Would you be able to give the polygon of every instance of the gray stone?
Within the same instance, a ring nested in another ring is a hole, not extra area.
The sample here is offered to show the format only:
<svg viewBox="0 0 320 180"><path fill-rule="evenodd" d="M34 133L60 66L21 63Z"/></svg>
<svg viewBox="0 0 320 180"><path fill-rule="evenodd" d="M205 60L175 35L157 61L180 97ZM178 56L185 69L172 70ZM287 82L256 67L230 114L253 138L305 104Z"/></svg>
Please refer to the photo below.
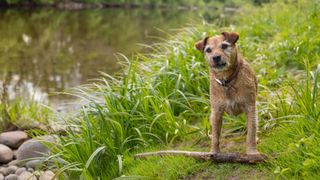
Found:
<svg viewBox="0 0 320 180"><path fill-rule="evenodd" d="M0 144L3 144L8 146L14 149L18 148L22 143L28 139L28 136L25 132L21 131L11 131L9 132L5 132L0 134Z"/></svg>
<svg viewBox="0 0 320 180"><path fill-rule="evenodd" d="M19 177L18 176L14 174L11 174L7 176L6 175L5 180L19 180Z"/></svg>
<svg viewBox="0 0 320 180"><path fill-rule="evenodd" d="M20 167L22 168L18 168L15 173L17 175L19 175L23 172L28 170L24 167Z"/></svg>
<svg viewBox="0 0 320 180"><path fill-rule="evenodd" d="M4 175L5 176L7 176L9 173L8 167L0 167L0 173Z"/></svg>
<svg viewBox="0 0 320 180"><path fill-rule="evenodd" d="M53 137L49 136L43 136L45 137L40 138L44 140L31 139L23 143L19 148L17 152L17 160L22 160L39 157L43 157L44 155L49 153L49 149L43 144L45 142L43 141L51 142L53 141Z"/></svg>
<svg viewBox="0 0 320 180"><path fill-rule="evenodd" d="M35 169L31 168L26 169L30 172L34 172L34 170Z"/></svg>
<svg viewBox="0 0 320 180"><path fill-rule="evenodd" d="M3 174L0 173L0 180L4 180L4 178L5 178Z"/></svg>
<svg viewBox="0 0 320 180"><path fill-rule="evenodd" d="M57 179L55 178L54 177L54 173L52 171L48 170L43 173L41 173L39 180L48 180Z"/></svg>
<svg viewBox="0 0 320 180"><path fill-rule="evenodd" d="M6 145L0 144L0 163L4 163L3 164L10 162L13 158L13 151L8 147Z"/></svg>
<svg viewBox="0 0 320 180"><path fill-rule="evenodd" d="M19 176L19 180L37 180L36 176L31 173L27 171L22 172Z"/></svg>
<svg viewBox="0 0 320 180"><path fill-rule="evenodd" d="M9 174L14 174L18 168L17 166L12 165L8 167Z"/></svg>
<svg viewBox="0 0 320 180"><path fill-rule="evenodd" d="M8 163L9 166L14 165L15 166L19 166L24 162L21 162L17 160L14 160Z"/></svg>
<svg viewBox="0 0 320 180"><path fill-rule="evenodd" d="M42 166L43 162L44 161L39 160L35 159L37 160L32 160L27 162L26 165L27 168L38 169Z"/></svg>

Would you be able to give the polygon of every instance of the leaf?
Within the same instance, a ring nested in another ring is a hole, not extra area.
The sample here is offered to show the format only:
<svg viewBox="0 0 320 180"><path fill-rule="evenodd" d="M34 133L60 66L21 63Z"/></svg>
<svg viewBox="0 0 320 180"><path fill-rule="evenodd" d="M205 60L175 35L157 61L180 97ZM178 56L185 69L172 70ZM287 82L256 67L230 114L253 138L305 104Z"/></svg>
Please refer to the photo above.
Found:
<svg viewBox="0 0 320 180"><path fill-rule="evenodd" d="M275 174L279 174L281 169L280 168L278 165L274 171Z"/></svg>
<svg viewBox="0 0 320 180"><path fill-rule="evenodd" d="M101 146L103 147L100 147L93 152L89 158L86 163L86 166L87 170L90 165L92 161L96 156L97 154L98 156L98 153L106 148L106 146Z"/></svg>
<svg viewBox="0 0 320 180"><path fill-rule="evenodd" d="M284 174L285 172L290 170L290 168L285 168L281 170L280 174Z"/></svg>
<svg viewBox="0 0 320 180"><path fill-rule="evenodd" d="M317 164L316 161L316 160L308 158L309 159L307 159L303 162L303 166L308 167L308 168L313 166Z"/></svg>
<svg viewBox="0 0 320 180"><path fill-rule="evenodd" d="M122 166L123 168L122 161L122 156L121 155L117 155L118 162L119 172L119 176L121 176L122 172Z"/></svg>

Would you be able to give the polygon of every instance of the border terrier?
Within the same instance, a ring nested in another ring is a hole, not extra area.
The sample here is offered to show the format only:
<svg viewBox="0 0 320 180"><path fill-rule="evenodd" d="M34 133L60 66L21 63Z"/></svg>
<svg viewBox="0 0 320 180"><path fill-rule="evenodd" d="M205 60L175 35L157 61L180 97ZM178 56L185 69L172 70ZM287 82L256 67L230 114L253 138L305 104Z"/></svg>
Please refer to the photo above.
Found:
<svg viewBox="0 0 320 180"><path fill-rule="evenodd" d="M222 117L225 112L231 115L238 115L242 113L245 113L247 120L247 137L246 141L247 145L247 155L260 155L256 148L257 132L257 112L256 107L257 85L257 80L255 75L249 64L242 58L237 49L236 43L239 38L238 34L234 32L222 32L221 35L212 37L207 37L199 41L195 45L196 49L202 52L209 66L210 76L210 92L211 112L210 119L212 127L212 140L211 153L220 153L219 144L219 138L221 133L222 121Z"/></svg>

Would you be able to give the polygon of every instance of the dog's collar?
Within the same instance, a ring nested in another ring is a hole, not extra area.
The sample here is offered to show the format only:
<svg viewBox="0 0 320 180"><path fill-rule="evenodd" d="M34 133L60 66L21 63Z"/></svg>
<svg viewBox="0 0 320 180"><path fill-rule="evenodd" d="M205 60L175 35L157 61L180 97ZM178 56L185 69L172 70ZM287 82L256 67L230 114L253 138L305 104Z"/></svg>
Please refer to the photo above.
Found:
<svg viewBox="0 0 320 180"><path fill-rule="evenodd" d="M230 82L235 79L239 72L242 64L244 62L241 60L242 59L238 57L238 54L237 57L237 62L235 70L233 72L226 80L222 79L215 79L218 84L224 87L230 87Z"/></svg>

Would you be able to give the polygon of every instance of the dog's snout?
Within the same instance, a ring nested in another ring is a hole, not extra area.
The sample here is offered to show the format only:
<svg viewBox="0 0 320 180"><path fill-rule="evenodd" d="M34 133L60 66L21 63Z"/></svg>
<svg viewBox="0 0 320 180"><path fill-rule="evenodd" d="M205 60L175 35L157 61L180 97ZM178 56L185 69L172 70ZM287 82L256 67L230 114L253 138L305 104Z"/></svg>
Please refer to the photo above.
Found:
<svg viewBox="0 0 320 180"><path fill-rule="evenodd" d="M217 63L221 61L221 55L217 55L212 57L213 61Z"/></svg>

